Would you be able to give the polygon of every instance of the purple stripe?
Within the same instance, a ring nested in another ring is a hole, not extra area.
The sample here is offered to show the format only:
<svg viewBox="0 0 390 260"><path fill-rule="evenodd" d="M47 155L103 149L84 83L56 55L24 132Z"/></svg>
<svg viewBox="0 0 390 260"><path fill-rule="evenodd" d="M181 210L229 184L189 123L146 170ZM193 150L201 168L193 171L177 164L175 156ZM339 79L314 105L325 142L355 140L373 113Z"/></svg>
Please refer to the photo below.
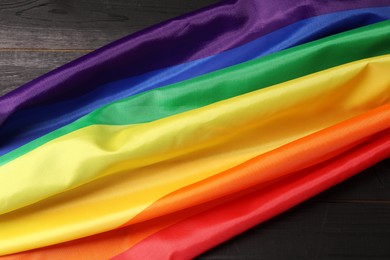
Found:
<svg viewBox="0 0 390 260"><path fill-rule="evenodd" d="M240 45L299 20L331 12L358 8L384 6L389 4L389 0L315 0L297 1L275 0L228 0L189 14L172 19L121 39L61 67L38 78L5 95L0 98L0 125L13 113L17 110L37 104L45 104L67 99L87 92L103 84L116 80L212 55Z"/></svg>

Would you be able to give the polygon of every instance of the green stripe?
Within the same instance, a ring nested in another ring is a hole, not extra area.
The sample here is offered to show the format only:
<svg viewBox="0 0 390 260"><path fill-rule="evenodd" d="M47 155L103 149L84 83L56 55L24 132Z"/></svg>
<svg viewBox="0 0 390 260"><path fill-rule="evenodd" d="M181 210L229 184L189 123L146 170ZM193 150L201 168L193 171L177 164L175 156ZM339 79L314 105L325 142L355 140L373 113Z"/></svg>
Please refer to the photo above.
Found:
<svg viewBox="0 0 390 260"><path fill-rule="evenodd" d="M54 139L84 127L96 124L121 125L145 123L204 106L239 95L270 86L356 60L382 55L390 53L390 20L328 37L260 58L182 82L149 91L112 103L100 108L70 124L52 132L0 157L0 166Z"/></svg>

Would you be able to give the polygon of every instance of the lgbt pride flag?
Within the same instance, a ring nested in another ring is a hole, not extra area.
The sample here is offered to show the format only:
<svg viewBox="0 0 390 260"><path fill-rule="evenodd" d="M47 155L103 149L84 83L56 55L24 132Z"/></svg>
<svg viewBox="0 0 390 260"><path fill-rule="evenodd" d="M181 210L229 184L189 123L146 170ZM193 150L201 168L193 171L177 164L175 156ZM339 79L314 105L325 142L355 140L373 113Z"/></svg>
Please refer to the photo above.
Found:
<svg viewBox="0 0 390 260"><path fill-rule="evenodd" d="M388 157L390 153L390 2L386 0L333 1L317 0L298 1L270 0L228 0L151 27L105 46L34 80L0 98L0 259L189 259L337 184Z"/></svg>

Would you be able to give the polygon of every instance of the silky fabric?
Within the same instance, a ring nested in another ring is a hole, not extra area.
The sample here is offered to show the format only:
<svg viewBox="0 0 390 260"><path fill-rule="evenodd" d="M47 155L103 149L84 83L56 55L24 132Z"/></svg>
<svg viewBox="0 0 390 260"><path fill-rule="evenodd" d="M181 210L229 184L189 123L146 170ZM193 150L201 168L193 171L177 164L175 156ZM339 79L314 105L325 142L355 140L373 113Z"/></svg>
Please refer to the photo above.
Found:
<svg viewBox="0 0 390 260"><path fill-rule="evenodd" d="M38 248L50 245L58 253L56 244L92 236L90 242L100 235L103 254L123 258L190 258L244 230L284 210L380 160L389 156L390 97L389 84L390 55L381 56L389 39L386 35L382 40L372 41L362 49L380 49L368 55L377 57L357 61L263 89L258 85L263 79L255 76L258 64L254 62L216 73L208 80L213 86L230 82L233 89L255 84L251 91L207 101L202 105L177 109L172 107L182 105L184 92L178 93L175 102L165 111L149 118L117 113L128 106L134 108L133 112L144 112L149 100L141 95L114 103L97 111L88 124L29 147L33 149L2 162L0 178L0 254L14 253L36 248L37 254L29 254L28 258L46 255L47 251ZM12 104L9 116L4 117L4 123L26 119L14 117L17 113L63 101L70 103L73 98L82 96L108 83L122 83L132 76L141 74L122 66L120 70L104 75L96 71L96 81L91 80L91 85L72 91L60 97L61 93L53 94L58 86L50 87L47 75L39 88L23 88L6 96L7 103L17 95L19 104ZM108 61L86 58L86 67L68 66L78 77L83 74L91 79L92 68ZM250 1L234 1L246 15L245 8L261 6ZM200 29L187 21L179 35ZM143 41L137 45L138 50L146 49L157 42ZM316 62L321 63L329 57L325 49L319 48L323 53ZM72 89L75 78L69 74L67 90ZM154 91L155 100L167 98L159 91ZM356 59L354 46L349 44L352 61ZM118 246L105 238L117 235ZM269 62L262 64L271 70L276 68ZM153 107L159 110L166 108L153 102ZM116 65L119 58L114 56L109 60ZM374 27L384 35L387 29ZM295 69L300 71L299 63L293 62ZM201 81L195 79L190 85L198 85ZM340 28L347 22L340 19ZM168 86L171 91L179 86ZM143 59L149 61L148 53ZM118 120L112 115L121 115ZM73 246L70 251L79 250Z"/></svg>
<svg viewBox="0 0 390 260"><path fill-rule="evenodd" d="M72 122L90 112L108 103L152 89L182 81L213 71L230 66L285 49L290 47L338 33L385 20L390 19L390 7L380 7L343 11L309 18L289 25L243 45L215 55L178 65L136 76L108 83L82 95L68 100L30 109L25 109L16 114L12 120L8 120L0 129L0 156L35 139Z"/></svg>
<svg viewBox="0 0 390 260"><path fill-rule="evenodd" d="M241 192L286 176L334 157L347 150L352 150L372 136L387 130L389 123L389 104L382 107L307 136L281 147L256 157L240 165L196 183L189 185L171 193L154 203L126 224L136 223L162 216L194 206L205 203L209 201L215 201L228 195ZM352 138L348 137L349 134L357 135ZM250 173L254 171L263 173L261 174ZM275 165L282 165L276 168Z"/></svg>
<svg viewBox="0 0 390 260"><path fill-rule="evenodd" d="M23 109L57 102L84 94L103 84L127 77L209 56L236 47L282 27L300 20L322 14L351 9L388 6L388 0L331 1L323 0L308 0L304 2L279 0L272 1L258 0L227 0L192 13L177 17L146 29L114 42L32 81L0 98L0 125L14 113Z"/></svg>
<svg viewBox="0 0 390 260"><path fill-rule="evenodd" d="M249 62L216 72L184 82L150 91L111 104L99 109L75 122L25 145L0 157L0 164L6 163L24 154L41 145L61 136L82 128L96 124L120 125L146 123L155 120L208 105L212 103L285 81L352 61L382 54L390 53L390 20L373 25L332 36ZM313 60L322 60L322 62L317 62L313 64ZM247 77L242 77L243 73Z"/></svg>
<svg viewBox="0 0 390 260"><path fill-rule="evenodd" d="M53 145L49 143L10 163L2 166L3 173L1 182L9 185L1 190L3 198L19 203L32 203L38 196L47 197L53 192L70 188L69 183L74 187L98 177L107 176L102 182L107 185L97 205L93 205L89 196L84 191L82 196L77 196L68 190L70 197L77 197L80 202L71 204L49 203L50 207L40 211L34 210L37 205L0 216L0 222L7 223L2 230L1 253L10 253L60 242L97 233L114 228L130 219L159 198L173 191L204 179L249 159L359 114L372 109L388 102L389 97L387 71L390 64L388 55L352 63L269 88L257 91L199 109L157 121L160 135L163 128L179 142L170 142L162 136L153 138L159 142L152 154L148 154L148 143L142 143L142 150L135 151L133 163L128 154L113 152L124 144L122 137L137 148L137 140L128 136L134 136L143 140L153 140L139 135L156 129L154 123L146 124L149 130L141 126L138 133L133 131L137 126L130 127L131 134L127 135L124 131L117 133L119 138L113 144L96 142L96 140L111 140L100 136L92 143L106 149L105 160L91 160L91 155L95 153L88 142L92 139L86 138L88 150L83 150L83 144L79 142L77 151L73 150L74 145L71 140L80 142L80 139L70 138L66 140L56 139ZM349 146L361 139L384 129L390 122L389 106L382 106L365 124L363 129L350 127L334 134L337 141L328 148L322 147L319 152L294 161L293 166L313 158L321 159ZM67 144L73 151L64 155L53 154L50 149L59 149L58 145L62 146L59 150L66 151ZM119 180L125 189L108 185L109 175L115 174L109 178ZM37 164L36 156L51 161L50 165ZM88 180L84 179L91 168L99 175ZM207 133L193 141L196 131L204 132L205 128ZM190 125L197 121L197 117L203 122L192 130ZM34 177L42 181L33 185L27 179ZM282 132L279 125L287 122L290 127ZM26 184L19 181L17 187L11 183L16 179L26 180ZM312 103L310 111L298 109ZM169 151L162 147L162 140L167 141ZM313 119L313 114L323 114L318 121ZM31 169L31 173L20 171L20 167ZM112 155L115 155L115 164L109 165ZM71 173L75 170L74 180L67 179ZM176 176L175 172L185 172L186 176ZM125 156L127 160L120 164L120 156ZM129 171L135 167L141 167L133 174ZM68 165L65 160L69 156L73 163ZM235 188L240 189L241 185L236 179ZM230 128L235 129L234 134L226 133ZM118 193L122 200L109 194ZM332 143L327 140L320 140L324 142L328 146ZM217 192L227 192L221 186ZM360 78L364 75L364 79L358 82L354 79ZM126 176L130 178L131 184L125 181ZM45 222L44 228L36 224ZM103 172L97 171L105 164ZM169 124L174 125L175 129L169 129ZM375 85L369 80L375 77ZM134 191L129 191L129 187L136 187ZM262 175L267 180L271 175ZM189 125L182 125L183 119ZM231 120L230 116L235 116L236 120ZM295 150L293 156L300 153ZM82 176L76 169L82 170ZM61 176L62 170L67 176ZM49 174L56 171L56 176ZM204 119L211 120L207 124ZM309 151L307 147L301 151ZM277 111L292 111L287 113ZM207 115L202 120L202 114ZM161 174L161 179L155 174ZM110 133L111 138L116 135ZM93 164L86 164L87 160ZM19 221L23 221L22 228ZM35 193L30 192L31 187Z"/></svg>
<svg viewBox="0 0 390 260"><path fill-rule="evenodd" d="M320 191L333 185L389 156L390 146L388 134L382 132L371 137L367 140L332 159L294 174L290 177L275 181L270 185L263 187L261 192L253 192L246 197L240 197L233 208L234 203L225 203L218 208L212 210L213 214L218 213L218 222L230 220L231 225L225 225L223 232L219 232L217 241L211 234L214 230L208 221L197 221L197 230L202 230L203 238L183 238L186 243L186 249L183 253L191 252L193 256L212 246L214 246L249 227L265 220L271 216L267 211L270 207L263 207L260 211L258 206L275 201L271 214L277 214L298 202L298 203ZM175 224L191 216L195 212L199 213L208 209L203 204L199 210L193 211L188 215L182 213L188 210L162 217L149 221L89 237L61 244L3 257L5 260L44 259L82 259L86 260L107 259L128 249L133 248L119 256L129 260L135 257L133 252L140 251L144 254L140 249L145 248L151 239L154 244L157 236L161 244L157 245L155 251L161 260L161 245L165 245L164 254L171 254L178 251L178 247L169 246L172 240L164 238L164 233L171 232L180 232ZM284 188L282 195L294 190L294 198L300 198L293 201L290 196L276 200L274 194L281 195L278 191ZM252 220L248 226L248 221L233 222L233 215L238 220L237 214L240 219L250 216ZM310 173L312 182L317 179L316 186L311 185L304 173ZM203 246L195 248L194 244L201 239ZM158 232L169 225L169 230ZM251 191L242 191L243 196ZM316 173L318 168L321 172L321 176ZM250 208L255 201L255 209ZM260 197L266 201L260 203ZM195 216L192 222L200 218ZM299 184L292 181L299 179ZM226 207L231 211L226 214ZM307 194L308 186L311 192ZM141 243L132 248L137 242ZM235 216L230 212L236 212ZM152 233L156 234L148 238ZM212 215L209 210L208 216ZM192 221L187 219L187 223ZM168 252L167 248L172 250Z"/></svg>
<svg viewBox="0 0 390 260"><path fill-rule="evenodd" d="M123 259L192 259L202 253L244 231L275 216L313 196L339 183L374 164L390 156L390 132L386 131L380 137L370 139L366 146L354 148L351 152L337 157L324 164L312 167L276 182L262 190L256 191L195 216L183 220L157 232L128 250L112 259L118 260Z"/></svg>

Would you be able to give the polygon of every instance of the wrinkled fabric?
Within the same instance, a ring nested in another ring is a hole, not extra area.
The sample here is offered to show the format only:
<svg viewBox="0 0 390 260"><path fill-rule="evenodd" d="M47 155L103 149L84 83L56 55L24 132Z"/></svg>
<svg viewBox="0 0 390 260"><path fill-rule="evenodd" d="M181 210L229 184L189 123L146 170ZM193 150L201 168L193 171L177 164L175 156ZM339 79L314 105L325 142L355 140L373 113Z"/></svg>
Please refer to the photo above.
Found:
<svg viewBox="0 0 390 260"><path fill-rule="evenodd" d="M343 65L298 79L242 95L207 106L146 124L123 126L90 126L56 139L1 167L0 184L5 184L0 190L1 213L10 212L0 216L2 231L0 235L0 254L11 253L62 242L114 229L126 223L160 198L176 190L214 176L227 176L213 188L212 196L244 189L251 183L268 181L288 173L272 156L291 163L285 165L289 167L305 167L345 150L355 143L385 129L390 125L389 88L390 74L384 72L390 70L390 55L384 55ZM236 173L232 176L229 169L263 154L268 158L257 167L273 167L269 172L249 179ZM105 187L100 195L89 192L90 186L80 186L89 183L96 185L100 181ZM295 142L302 143L305 136L313 141L290 150L289 146L282 152L277 149ZM42 210L36 202L59 193L53 202L44 201ZM328 129L327 138L316 138L316 132ZM61 199L68 197L77 199L60 203ZM316 152L309 152L311 144L316 145ZM353 122L344 126L342 122L349 119ZM40 162L41 157L51 163ZM208 189L209 185L202 185L201 189ZM309 103L311 110L305 110ZM45 223L44 227L36 223ZM296 157L293 161L288 156ZM289 128L282 127L287 123ZM32 207L24 207L33 203ZM224 175L217 174L226 171Z"/></svg>

